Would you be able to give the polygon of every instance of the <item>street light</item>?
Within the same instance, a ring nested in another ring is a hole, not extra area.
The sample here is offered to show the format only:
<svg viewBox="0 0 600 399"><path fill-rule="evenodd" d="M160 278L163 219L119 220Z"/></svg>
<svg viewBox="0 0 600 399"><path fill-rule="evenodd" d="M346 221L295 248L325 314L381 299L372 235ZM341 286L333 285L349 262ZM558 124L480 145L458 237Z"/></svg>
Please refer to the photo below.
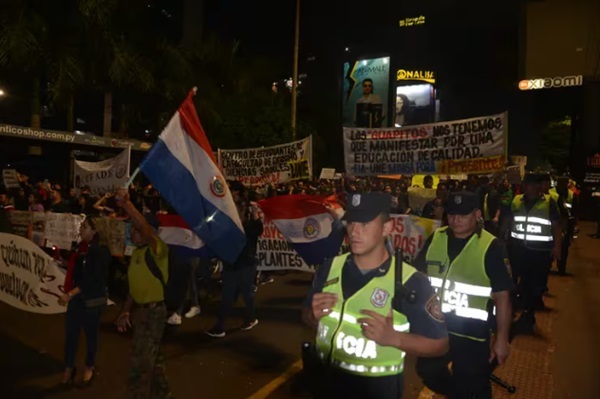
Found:
<svg viewBox="0 0 600 399"><path fill-rule="evenodd" d="M0 89L0 97L4 96L5 94L4 90Z"/></svg>

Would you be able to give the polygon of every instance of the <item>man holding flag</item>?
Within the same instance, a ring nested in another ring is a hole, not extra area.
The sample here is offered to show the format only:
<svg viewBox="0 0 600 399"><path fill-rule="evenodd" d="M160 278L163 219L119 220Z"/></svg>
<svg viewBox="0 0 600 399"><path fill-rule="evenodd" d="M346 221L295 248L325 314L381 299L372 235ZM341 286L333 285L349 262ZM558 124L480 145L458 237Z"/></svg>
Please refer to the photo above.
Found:
<svg viewBox="0 0 600 399"><path fill-rule="evenodd" d="M133 174L128 185L141 169L154 186L212 252L225 262L235 262L246 243L244 231L233 199L214 158L214 154L198 118L193 101L194 89L189 94L162 133L138 169ZM158 221L153 214L142 216L130 201L126 188L119 191L116 197L117 203L131 216L134 227L131 238L137 248L132 255L129 271L130 295L116 323L119 331L125 331L129 325L129 309L134 302L138 304L139 312L134 321L134 339L129 394L129 398L171 398L164 370L164 362L159 349L166 319L166 309L164 301L164 288L168 281L168 247L157 235Z"/></svg>

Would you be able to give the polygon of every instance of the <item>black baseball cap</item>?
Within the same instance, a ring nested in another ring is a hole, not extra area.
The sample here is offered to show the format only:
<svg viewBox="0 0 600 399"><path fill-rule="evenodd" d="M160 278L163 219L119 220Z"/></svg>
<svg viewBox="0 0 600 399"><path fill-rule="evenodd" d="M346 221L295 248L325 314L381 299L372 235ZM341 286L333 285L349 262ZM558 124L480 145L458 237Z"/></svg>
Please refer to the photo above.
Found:
<svg viewBox="0 0 600 399"><path fill-rule="evenodd" d="M376 192L378 193L358 193L349 195L347 203L347 209L342 219L348 222L355 222L364 223L372 221L380 214L390 214L392 198L390 194Z"/></svg>
<svg viewBox="0 0 600 399"><path fill-rule="evenodd" d="M445 210L448 215L467 215L471 213L475 210L479 208L478 199L477 195L475 193L467 191L463 191L450 194L448 198Z"/></svg>

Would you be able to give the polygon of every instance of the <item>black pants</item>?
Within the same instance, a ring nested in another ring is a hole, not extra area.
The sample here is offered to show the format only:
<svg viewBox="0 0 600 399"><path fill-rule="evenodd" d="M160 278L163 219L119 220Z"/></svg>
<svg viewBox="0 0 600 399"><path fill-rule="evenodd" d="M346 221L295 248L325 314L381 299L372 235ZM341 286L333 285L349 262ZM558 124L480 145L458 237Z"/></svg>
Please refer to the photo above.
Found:
<svg viewBox="0 0 600 399"><path fill-rule="evenodd" d="M427 387L436 392L445 395L450 399L491 399L492 395L490 378L491 372L491 367L489 363L490 345L489 340L477 341L450 334L450 350L445 356L438 358L419 358L417 362L417 372ZM450 371L448 366L452 363Z"/></svg>
<svg viewBox="0 0 600 399"><path fill-rule="evenodd" d="M235 265L237 266L224 265L222 273L222 298L217 323L217 328L223 329L225 320L229 315L240 293L245 303L245 311L244 318L245 324L256 320L255 310L254 279L256 267L250 263L246 265Z"/></svg>
<svg viewBox="0 0 600 399"><path fill-rule="evenodd" d="M537 304L543 303L542 297L547 283L550 261L550 252L532 250L517 244L510 244L508 247L509 256L513 272L513 278L517 286L517 291L521 295L523 310L532 311Z"/></svg>
<svg viewBox="0 0 600 399"><path fill-rule="evenodd" d="M72 299L68 303L65 321L65 367L72 368L75 366L75 360L79 343L80 332L83 330L86 338L86 355L85 366L91 368L95 366L95 359L98 347L98 343L100 322L103 306L87 308L82 299L77 296Z"/></svg>
<svg viewBox="0 0 600 399"><path fill-rule="evenodd" d="M562 242L561 253L561 258L559 262L557 262L557 266L559 274L565 274L566 272L567 263L569 252L569 250L574 233L574 222L569 221L569 223Z"/></svg>

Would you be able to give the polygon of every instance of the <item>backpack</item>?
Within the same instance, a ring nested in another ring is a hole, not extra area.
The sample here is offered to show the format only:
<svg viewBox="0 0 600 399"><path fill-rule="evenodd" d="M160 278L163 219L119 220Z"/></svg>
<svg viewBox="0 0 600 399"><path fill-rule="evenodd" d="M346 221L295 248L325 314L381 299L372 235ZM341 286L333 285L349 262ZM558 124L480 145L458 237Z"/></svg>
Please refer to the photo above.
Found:
<svg viewBox="0 0 600 399"><path fill-rule="evenodd" d="M169 277L167 282L164 281L163 275L151 254L150 249L147 249L145 253L145 260L149 270L161 283L163 287L164 300L168 310L176 310L184 304L187 292L187 285L189 274L189 270L185 261L178 255L176 250L169 246L168 257L168 273Z"/></svg>

